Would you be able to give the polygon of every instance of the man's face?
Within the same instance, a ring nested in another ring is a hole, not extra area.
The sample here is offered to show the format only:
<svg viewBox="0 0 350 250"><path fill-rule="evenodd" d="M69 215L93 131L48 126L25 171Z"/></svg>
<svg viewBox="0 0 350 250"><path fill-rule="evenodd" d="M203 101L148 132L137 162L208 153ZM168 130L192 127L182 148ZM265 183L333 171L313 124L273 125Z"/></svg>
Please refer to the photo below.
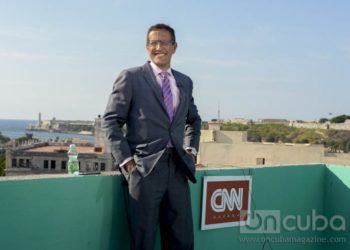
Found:
<svg viewBox="0 0 350 250"><path fill-rule="evenodd" d="M157 65L160 69L167 70L170 66L171 58L174 53L175 53L177 46L177 44L171 40L171 36L169 32L167 30L161 29L159 30L151 31L148 35L148 42L146 46L149 56L152 62Z"/></svg>

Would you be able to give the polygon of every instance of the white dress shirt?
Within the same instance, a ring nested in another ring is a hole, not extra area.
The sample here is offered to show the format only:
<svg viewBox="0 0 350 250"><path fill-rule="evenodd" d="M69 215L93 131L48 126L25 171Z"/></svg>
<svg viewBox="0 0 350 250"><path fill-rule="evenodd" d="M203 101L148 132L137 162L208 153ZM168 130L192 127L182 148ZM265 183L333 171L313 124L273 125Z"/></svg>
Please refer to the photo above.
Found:
<svg viewBox="0 0 350 250"><path fill-rule="evenodd" d="M178 87L177 87L175 79L172 73L171 68L165 71L169 73L168 78L170 82L170 86L173 99L173 104L174 112L176 112L176 108L178 107L180 99L180 93ZM163 72L165 72L152 62L150 62L150 65L156 78L157 82L162 89L162 76L159 74Z"/></svg>

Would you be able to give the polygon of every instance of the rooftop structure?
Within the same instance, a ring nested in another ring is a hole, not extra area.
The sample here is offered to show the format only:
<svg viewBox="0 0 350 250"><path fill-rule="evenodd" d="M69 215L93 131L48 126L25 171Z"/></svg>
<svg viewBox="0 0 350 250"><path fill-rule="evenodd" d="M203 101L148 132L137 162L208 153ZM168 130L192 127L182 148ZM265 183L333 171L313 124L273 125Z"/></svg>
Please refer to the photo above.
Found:
<svg viewBox="0 0 350 250"><path fill-rule="evenodd" d="M72 143L77 145L79 165L82 172L111 171L116 169L113 165L111 157L105 144L104 135L101 126L101 118L100 116L95 119L94 125L95 135L95 145L93 145L74 139L68 142L44 142L36 140L29 140L19 144L14 144L8 147L6 153L6 175L19 175L65 173L67 172L67 164L68 158L67 154L69 146Z"/></svg>
<svg viewBox="0 0 350 250"><path fill-rule="evenodd" d="M48 145L46 146L36 147L24 150L23 151L23 152L27 152L46 153L67 153L68 151L69 146L65 145ZM90 146L78 146L76 147L79 154L94 154L100 155L104 154L103 149L101 148Z"/></svg>
<svg viewBox="0 0 350 250"><path fill-rule="evenodd" d="M350 153L332 153L326 152L323 144L304 144L284 143L250 142L247 138L247 131L224 131L220 130L221 123L215 122L210 122L208 130L202 130L199 150L198 161L205 167L214 167L235 166L248 167L256 165L269 165L267 166L290 164L320 163L350 165Z"/></svg>
<svg viewBox="0 0 350 250"><path fill-rule="evenodd" d="M67 169L68 155L67 155L69 144L45 142L45 143L30 144L8 149L6 153L6 175L20 175L52 173L66 173ZM110 171L114 170L110 154L106 153L103 147L77 145L78 156L80 168L80 171L85 172Z"/></svg>

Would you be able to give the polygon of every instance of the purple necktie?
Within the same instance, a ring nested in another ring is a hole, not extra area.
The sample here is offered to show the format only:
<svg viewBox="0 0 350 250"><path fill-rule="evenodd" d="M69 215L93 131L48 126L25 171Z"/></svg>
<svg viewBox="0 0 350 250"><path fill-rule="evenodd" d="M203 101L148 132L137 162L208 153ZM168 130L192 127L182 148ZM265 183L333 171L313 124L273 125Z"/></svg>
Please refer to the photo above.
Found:
<svg viewBox="0 0 350 250"><path fill-rule="evenodd" d="M168 77L169 73L167 72L161 72L160 74L162 78L162 89L164 101L166 108L170 121L171 122L172 122L174 114L173 99L170 86L170 81Z"/></svg>

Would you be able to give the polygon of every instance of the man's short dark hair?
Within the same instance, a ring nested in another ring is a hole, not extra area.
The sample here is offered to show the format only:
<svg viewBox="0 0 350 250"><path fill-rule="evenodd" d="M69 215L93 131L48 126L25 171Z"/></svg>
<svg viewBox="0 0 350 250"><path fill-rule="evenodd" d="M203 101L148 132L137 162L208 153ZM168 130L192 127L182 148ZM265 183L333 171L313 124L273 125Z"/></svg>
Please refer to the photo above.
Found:
<svg viewBox="0 0 350 250"><path fill-rule="evenodd" d="M166 30L170 33L171 39L174 42L172 43L176 43L176 41L175 32L173 28L168 25L160 23L158 24L156 24L152 26L148 29L147 36L147 43L149 42L148 39L149 33L152 31L161 30L163 30L161 29Z"/></svg>

